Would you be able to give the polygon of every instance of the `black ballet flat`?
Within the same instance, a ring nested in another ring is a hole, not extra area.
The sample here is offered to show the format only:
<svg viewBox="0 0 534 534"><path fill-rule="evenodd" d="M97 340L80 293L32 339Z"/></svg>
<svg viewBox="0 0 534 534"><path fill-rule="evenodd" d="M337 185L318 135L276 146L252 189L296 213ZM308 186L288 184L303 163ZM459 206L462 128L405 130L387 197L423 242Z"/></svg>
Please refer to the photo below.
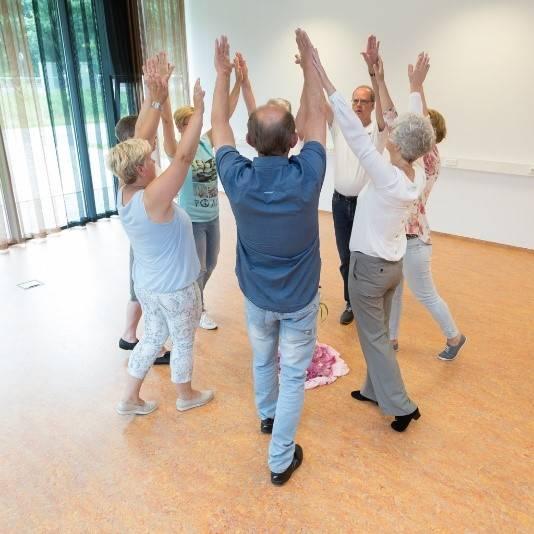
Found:
<svg viewBox="0 0 534 534"><path fill-rule="evenodd" d="M139 341L139 340L134 341L136 342L129 342L125 340L122 338L120 338L119 343L119 348L120 348L124 350L133 350Z"/></svg>
<svg viewBox="0 0 534 534"><path fill-rule="evenodd" d="M373 403L376 405L378 405L377 401L376 401L365 396L361 394L360 390L356 390L351 392L351 396L355 399L361 401L365 401Z"/></svg>
<svg viewBox="0 0 534 534"><path fill-rule="evenodd" d="M398 432L402 432L406 430L410 423L412 419L416 420L420 418L420 413L417 407L415 411L410 414L401 416L395 416L395 421L391 422L391 427Z"/></svg>
<svg viewBox="0 0 534 534"><path fill-rule="evenodd" d="M170 356L171 352L170 351L166 351L163 355L156 358L154 362L154 365L169 365L170 363Z"/></svg>

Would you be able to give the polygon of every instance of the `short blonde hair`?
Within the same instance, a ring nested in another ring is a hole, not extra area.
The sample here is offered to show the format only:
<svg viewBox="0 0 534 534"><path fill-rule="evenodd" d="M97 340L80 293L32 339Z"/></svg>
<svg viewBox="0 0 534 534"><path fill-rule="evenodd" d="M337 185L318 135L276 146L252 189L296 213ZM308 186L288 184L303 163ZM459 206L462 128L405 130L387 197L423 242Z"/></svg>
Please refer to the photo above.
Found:
<svg viewBox="0 0 534 534"><path fill-rule="evenodd" d="M149 142L143 139L129 139L116 145L108 152L106 160L108 168L117 176L121 179L124 184L129 185L135 182L138 177L137 167L144 164L145 158L151 154L152 148Z"/></svg>
<svg viewBox="0 0 534 534"><path fill-rule="evenodd" d="M287 100L283 98L272 98L267 101L267 105L277 105L282 107L285 109L290 113L292 112L292 108L291 103Z"/></svg>
<svg viewBox="0 0 534 534"><path fill-rule="evenodd" d="M179 128L184 125L185 120L189 119L193 115L194 107L190 106L184 106L179 108L174 112L173 116L174 122L177 128Z"/></svg>
<svg viewBox="0 0 534 534"><path fill-rule="evenodd" d="M440 143L446 136L447 132L446 123L444 118L442 114L436 110L432 109L428 109L429 118L434 129L436 136L436 144Z"/></svg>

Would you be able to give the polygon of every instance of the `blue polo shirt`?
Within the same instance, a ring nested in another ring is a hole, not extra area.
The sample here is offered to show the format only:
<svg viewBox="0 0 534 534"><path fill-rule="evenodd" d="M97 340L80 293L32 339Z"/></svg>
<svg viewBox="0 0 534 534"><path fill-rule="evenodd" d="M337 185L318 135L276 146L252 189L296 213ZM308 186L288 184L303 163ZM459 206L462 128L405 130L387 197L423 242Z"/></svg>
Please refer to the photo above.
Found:
<svg viewBox="0 0 534 534"><path fill-rule="evenodd" d="M217 170L235 217L237 228L237 244L236 273L241 289L246 297L259 308L280 313L288 313L298 311L310 303L318 291L321 264L318 225L318 202L326 168L326 155L324 147L320 143L312 141L305 144L299 155L290 157L268 156L255 157L252 161L240 155L234 147L224 146L216 151Z"/></svg>

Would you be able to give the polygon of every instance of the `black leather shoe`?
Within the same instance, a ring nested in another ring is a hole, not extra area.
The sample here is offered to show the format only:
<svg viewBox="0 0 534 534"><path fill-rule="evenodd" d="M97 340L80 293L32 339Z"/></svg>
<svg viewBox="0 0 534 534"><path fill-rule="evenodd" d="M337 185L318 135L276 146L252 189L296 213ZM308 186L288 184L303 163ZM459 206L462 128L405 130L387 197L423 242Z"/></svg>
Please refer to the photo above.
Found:
<svg viewBox="0 0 534 534"><path fill-rule="evenodd" d="M170 351L166 351L163 355L159 357L154 361L154 365L169 365L170 363Z"/></svg>
<svg viewBox="0 0 534 534"><path fill-rule="evenodd" d="M136 342L130 342L126 341L122 338L120 338L119 343L119 348L120 348L124 350L133 350L139 341L139 340L134 341Z"/></svg>
<svg viewBox="0 0 534 534"><path fill-rule="evenodd" d="M378 405L377 401L374 400L364 396L364 395L361 394L360 390L356 390L351 392L351 396L355 399L361 401L367 401L375 404Z"/></svg>
<svg viewBox="0 0 534 534"><path fill-rule="evenodd" d="M354 318L354 314L349 304L347 304L346 308L343 312L340 317L340 324L344 325L348 325L352 322Z"/></svg>
<svg viewBox="0 0 534 534"><path fill-rule="evenodd" d="M420 418L420 413L417 407L415 411L410 414L401 416L395 416L395 421L391 422L391 427L398 432L403 432L407 428L413 418L416 420Z"/></svg>
<svg viewBox="0 0 534 534"><path fill-rule="evenodd" d="M262 433L267 434L272 434L274 419L270 418L266 418L266 419L260 421L260 429Z"/></svg>
<svg viewBox="0 0 534 534"><path fill-rule="evenodd" d="M286 483L290 478L292 474L301 464L303 460L303 451L301 446L295 443L295 450L293 459L291 463L287 469L282 473L277 473L271 472L271 482L275 485L282 485Z"/></svg>

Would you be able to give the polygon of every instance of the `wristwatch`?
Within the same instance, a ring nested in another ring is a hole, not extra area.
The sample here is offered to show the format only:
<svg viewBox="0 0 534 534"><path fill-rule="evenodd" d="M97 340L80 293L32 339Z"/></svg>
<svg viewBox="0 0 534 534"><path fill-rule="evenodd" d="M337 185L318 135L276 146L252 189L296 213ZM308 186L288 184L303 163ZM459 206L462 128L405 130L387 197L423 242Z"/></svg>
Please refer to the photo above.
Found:
<svg viewBox="0 0 534 534"><path fill-rule="evenodd" d="M152 103L151 101L150 107L154 109L162 111L161 110L161 103L157 102L158 101L153 101Z"/></svg>

